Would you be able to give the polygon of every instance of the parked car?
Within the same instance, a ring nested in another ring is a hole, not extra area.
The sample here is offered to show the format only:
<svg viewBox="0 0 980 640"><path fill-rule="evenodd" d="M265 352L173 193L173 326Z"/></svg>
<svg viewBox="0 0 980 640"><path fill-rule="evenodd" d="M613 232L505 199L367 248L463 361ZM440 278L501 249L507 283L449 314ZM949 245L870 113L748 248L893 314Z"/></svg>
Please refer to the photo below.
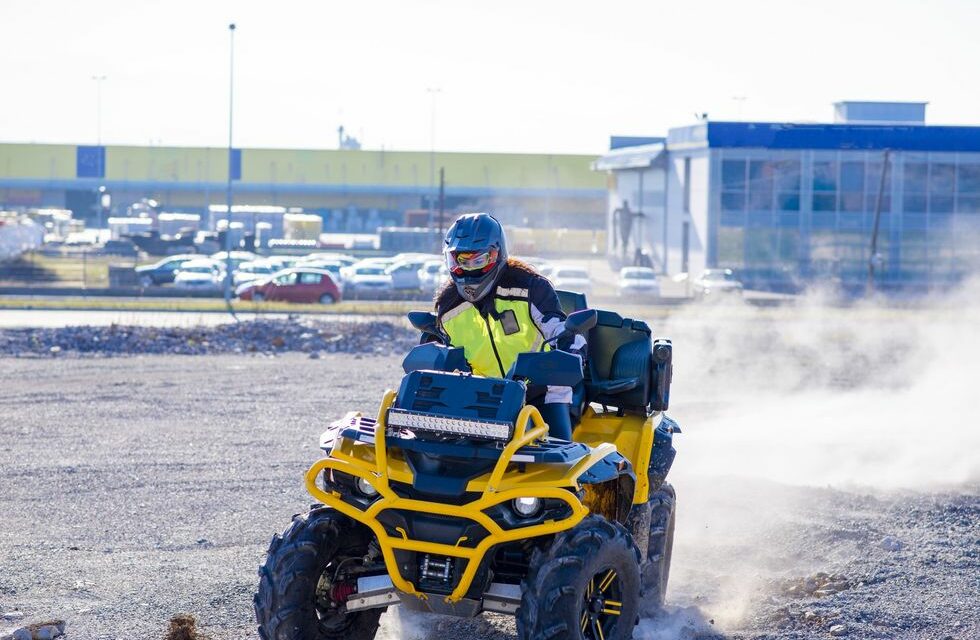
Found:
<svg viewBox="0 0 980 640"><path fill-rule="evenodd" d="M241 300L264 301L282 301L287 302L332 304L342 299L341 293L328 271L309 267L297 267L279 271L270 278L243 285L236 290L236 294Z"/></svg>
<svg viewBox="0 0 980 640"><path fill-rule="evenodd" d="M176 288L191 290L218 290L222 288L225 276L224 265L214 260L206 258L201 258L184 262L175 273L174 284Z"/></svg>
<svg viewBox="0 0 980 640"><path fill-rule="evenodd" d="M230 251L230 267L233 272L243 263L259 260L262 257L250 251L235 250ZM210 258L220 262L224 265L228 263L227 257L227 252L223 251L219 251L211 255Z"/></svg>
<svg viewBox="0 0 980 640"><path fill-rule="evenodd" d="M743 291L743 283L737 279L731 269L705 269L700 276L692 282L692 291L696 297L703 298L710 295L714 296L727 294L742 295Z"/></svg>
<svg viewBox="0 0 980 640"><path fill-rule="evenodd" d="M147 265L142 265L135 268L136 276L140 286L144 288L151 286L168 284L173 282L176 272L183 264L192 260L199 260L201 256L194 254L180 254L163 259L155 263Z"/></svg>
<svg viewBox="0 0 980 640"><path fill-rule="evenodd" d="M344 270L345 285L349 294L360 295L373 292L390 292L392 288L392 280L390 275L386 273L386 265L382 263L362 263Z"/></svg>
<svg viewBox="0 0 980 640"><path fill-rule="evenodd" d="M246 283L264 279L282 269L279 265L267 260L256 260L258 261L245 262L240 265L233 275L233 284L236 286Z"/></svg>
<svg viewBox="0 0 980 640"><path fill-rule="evenodd" d="M416 291L420 290L419 270L428 259L428 258L419 259L415 258L398 261L394 263L387 268L385 273L391 277L392 285L392 289L400 291Z"/></svg>
<svg viewBox="0 0 980 640"><path fill-rule="evenodd" d="M137 257L139 254L138 246L128 239L119 239L117 240L109 240L101 247L100 252L104 255L108 255L128 257Z"/></svg>
<svg viewBox="0 0 980 640"><path fill-rule="evenodd" d="M344 289L344 279L342 272L346 265L342 262L338 261L324 260L314 260L300 263L295 266L298 268L309 268L322 269L328 271L337 286L343 291Z"/></svg>
<svg viewBox="0 0 980 640"><path fill-rule="evenodd" d="M652 269L647 267L625 267L620 270L618 285L618 293L620 297L632 296L643 297L660 296L660 287L656 272Z"/></svg>
<svg viewBox="0 0 980 640"><path fill-rule="evenodd" d="M338 262L345 266L350 266L359 262L359 259L349 255L337 252L315 252L297 259L297 266L302 266L307 263L323 261Z"/></svg>
<svg viewBox="0 0 980 640"><path fill-rule="evenodd" d="M448 269L444 260L439 259L426 261L418 270L419 286L422 292L429 295L434 294L439 288L449 277Z"/></svg>
<svg viewBox="0 0 980 640"><path fill-rule="evenodd" d="M549 277L556 288L566 290L584 293L591 293L592 285L590 276L587 270L583 267L569 266L557 266L551 272Z"/></svg>
<svg viewBox="0 0 980 640"><path fill-rule="evenodd" d="M532 257L519 256L516 258L530 266L543 276L548 277L554 268L553 264L542 258L536 257Z"/></svg>

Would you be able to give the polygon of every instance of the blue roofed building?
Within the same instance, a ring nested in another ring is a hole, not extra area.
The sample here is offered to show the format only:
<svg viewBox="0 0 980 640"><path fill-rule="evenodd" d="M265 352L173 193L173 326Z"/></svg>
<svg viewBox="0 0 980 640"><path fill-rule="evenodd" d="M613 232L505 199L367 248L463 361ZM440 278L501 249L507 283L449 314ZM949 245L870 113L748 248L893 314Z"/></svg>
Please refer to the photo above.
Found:
<svg viewBox="0 0 980 640"><path fill-rule="evenodd" d="M592 166L609 174L607 211L608 251L615 263L632 264L643 255L666 274L699 273L703 268L726 267L736 270L745 284L761 288L794 290L813 282L834 282L846 287L864 286L868 279L872 237L876 235L875 282L882 288L933 287L953 283L971 273L980 255L980 127L925 125L925 103L844 102L836 104L834 124L762 122L705 122L669 130L666 140L642 139L637 145L618 144ZM875 235L876 209L880 214Z"/></svg>

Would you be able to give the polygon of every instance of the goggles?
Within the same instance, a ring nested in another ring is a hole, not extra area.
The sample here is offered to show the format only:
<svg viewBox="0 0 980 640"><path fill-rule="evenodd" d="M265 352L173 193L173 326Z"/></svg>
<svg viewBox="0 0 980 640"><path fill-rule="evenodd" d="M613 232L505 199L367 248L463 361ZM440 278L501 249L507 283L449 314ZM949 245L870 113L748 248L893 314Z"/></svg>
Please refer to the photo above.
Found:
<svg viewBox="0 0 980 640"><path fill-rule="evenodd" d="M498 249L492 246L489 250L475 252L451 251L446 253L447 265L449 271L456 275L462 275L466 272L487 272L491 270L497 262L498 254Z"/></svg>

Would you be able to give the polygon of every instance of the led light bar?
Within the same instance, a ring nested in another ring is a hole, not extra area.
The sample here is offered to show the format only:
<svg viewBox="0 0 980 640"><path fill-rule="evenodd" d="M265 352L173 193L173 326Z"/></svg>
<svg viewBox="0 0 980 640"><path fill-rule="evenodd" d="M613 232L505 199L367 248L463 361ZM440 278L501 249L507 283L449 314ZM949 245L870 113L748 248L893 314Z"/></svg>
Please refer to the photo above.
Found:
<svg viewBox="0 0 980 640"><path fill-rule="evenodd" d="M441 433L454 434L464 436L508 441L511 437L512 426L509 422L488 421L448 417L431 414L394 409L389 409L387 420L387 426Z"/></svg>

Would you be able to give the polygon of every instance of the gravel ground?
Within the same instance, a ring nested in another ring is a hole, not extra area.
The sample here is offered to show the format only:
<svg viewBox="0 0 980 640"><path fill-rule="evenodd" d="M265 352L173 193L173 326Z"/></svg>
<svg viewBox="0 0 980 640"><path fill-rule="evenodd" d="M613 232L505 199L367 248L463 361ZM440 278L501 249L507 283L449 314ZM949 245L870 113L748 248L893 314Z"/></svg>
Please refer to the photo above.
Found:
<svg viewBox="0 0 980 640"><path fill-rule="evenodd" d="M0 354L18 357L43 356L108 356L150 354L206 355L229 353L261 353L269 355L294 351L300 351L318 356L322 353L402 353L418 342L417 334L409 330L406 325L385 321L348 320L333 318L327 321L308 318L293 317L286 319L260 319L236 323L232 322L211 326L141 326L125 325L93 326L73 326L46 328L0 328Z"/></svg>
<svg viewBox="0 0 980 640"><path fill-rule="evenodd" d="M643 618L633 637L644 640L863 638L967 640L980 637L980 478L974 381L980 378L980 351L975 330L977 315L970 307L956 313L844 315L817 310L762 316L752 309L699 308L670 317L661 328L676 341L672 414L684 428L671 478L679 494L678 525L666 615ZM173 615L189 611L213 640L255 638L251 606L256 570L270 537L311 501L302 488L302 473L317 456L316 441L325 424L350 409L374 410L384 388L396 385L401 371L396 357L413 339L403 328L382 323L312 326L300 321L208 330L101 329L0 332L0 493L0 634L28 622L64 617L68 639L160 639ZM386 640L514 640L513 620L491 614L471 621L402 614L394 610L384 617L380 637ZM5 621L3 614L16 611L24 617Z"/></svg>
<svg viewBox="0 0 980 640"><path fill-rule="evenodd" d="M3 420L0 424L0 612L20 610L28 621L61 616L68 621L68 639L161 638L171 615L191 611L214 639L254 637L250 598L255 587L255 571L270 536L310 502L301 487L301 473L316 457L316 437L328 420L350 408L374 406L382 387L397 382L397 359L330 355L317 360L294 354L276 357L232 355L206 357L154 356L107 359L1 359ZM980 505L976 491L872 493L800 488L763 480L718 480L682 474L685 453L682 445L676 481L681 502L669 615L660 620L644 619L637 631L638 638L809 638L844 632L858 638L974 638L980 635L977 612ZM382 636L388 638L514 638L511 620L495 615L471 621L386 615ZM713 412L709 406L690 402L676 406L689 428ZM813 594L823 572L834 575L839 593Z"/></svg>

